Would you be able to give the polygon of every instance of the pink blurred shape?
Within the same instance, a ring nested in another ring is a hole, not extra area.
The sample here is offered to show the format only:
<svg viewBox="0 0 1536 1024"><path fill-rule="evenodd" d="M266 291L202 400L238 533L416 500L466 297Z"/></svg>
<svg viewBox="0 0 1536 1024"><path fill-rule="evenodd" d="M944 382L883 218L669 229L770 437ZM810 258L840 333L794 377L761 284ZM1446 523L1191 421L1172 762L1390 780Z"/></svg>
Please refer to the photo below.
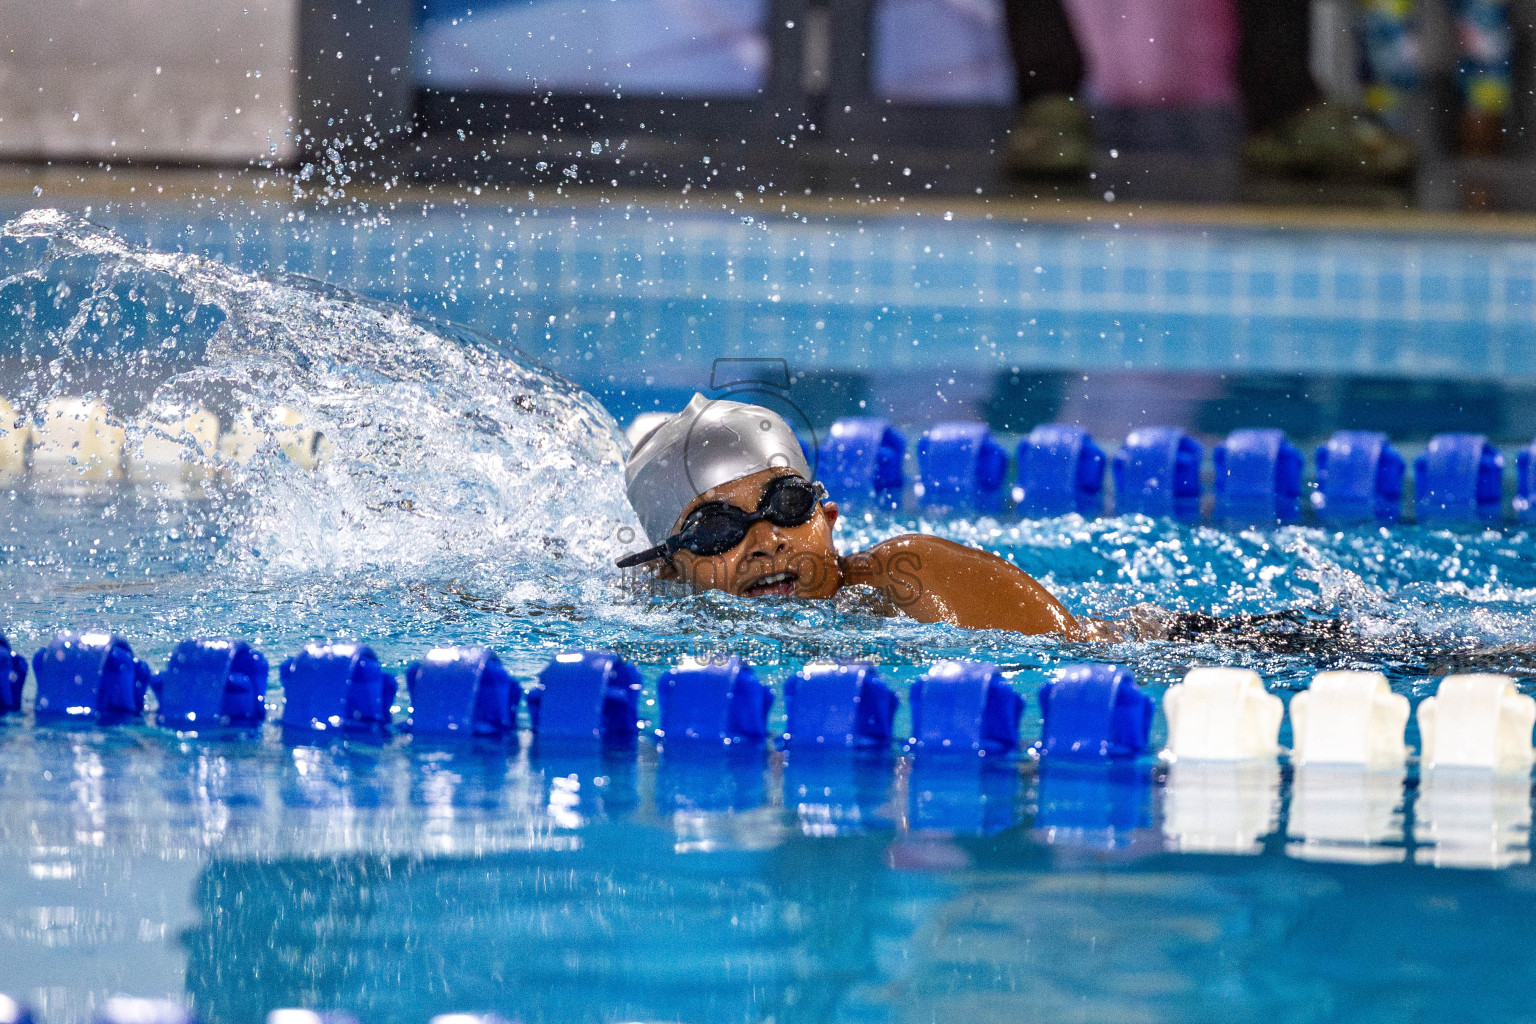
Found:
<svg viewBox="0 0 1536 1024"><path fill-rule="evenodd" d="M1087 63L1089 92L1099 104L1127 107L1186 107L1233 103L1237 98L1235 71L1238 43L1238 25L1232 0L1065 0Z"/></svg>

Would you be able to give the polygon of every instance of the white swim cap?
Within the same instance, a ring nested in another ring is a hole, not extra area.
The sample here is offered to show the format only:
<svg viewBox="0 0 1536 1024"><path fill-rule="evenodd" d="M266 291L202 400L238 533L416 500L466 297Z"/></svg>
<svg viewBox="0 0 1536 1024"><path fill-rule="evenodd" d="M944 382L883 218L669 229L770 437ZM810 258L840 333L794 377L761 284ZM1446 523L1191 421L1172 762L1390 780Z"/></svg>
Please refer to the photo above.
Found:
<svg viewBox="0 0 1536 1024"><path fill-rule="evenodd" d="M626 493L652 545L665 542L682 511L699 495L719 485L771 468L788 468L808 480L812 475L797 437L780 415L764 407L726 400L710 400L697 392L683 411L656 427L639 441L626 461Z"/></svg>

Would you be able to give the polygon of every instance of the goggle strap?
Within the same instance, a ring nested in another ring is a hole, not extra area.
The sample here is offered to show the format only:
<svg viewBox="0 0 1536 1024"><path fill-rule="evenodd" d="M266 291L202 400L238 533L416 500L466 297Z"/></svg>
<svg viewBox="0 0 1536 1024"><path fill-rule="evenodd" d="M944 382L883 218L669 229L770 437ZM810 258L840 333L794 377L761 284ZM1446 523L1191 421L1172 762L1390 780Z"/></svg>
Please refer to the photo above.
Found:
<svg viewBox="0 0 1536 1024"><path fill-rule="evenodd" d="M616 567L623 569L635 567L659 559L668 557L671 553L669 543L664 543L640 552L623 557L616 562Z"/></svg>

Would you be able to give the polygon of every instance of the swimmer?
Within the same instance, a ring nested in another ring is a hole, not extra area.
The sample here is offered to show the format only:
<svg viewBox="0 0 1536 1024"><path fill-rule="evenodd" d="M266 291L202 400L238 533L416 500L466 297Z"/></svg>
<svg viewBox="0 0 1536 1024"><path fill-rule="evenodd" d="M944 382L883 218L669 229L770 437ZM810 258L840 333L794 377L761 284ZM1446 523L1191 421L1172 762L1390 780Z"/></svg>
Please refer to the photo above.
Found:
<svg viewBox="0 0 1536 1024"><path fill-rule="evenodd" d="M1077 619L1033 577L995 554L929 535L907 533L848 556L838 556L832 540L839 509L812 475L795 434L778 415L763 407L695 395L684 411L662 423L636 444L626 464L627 494L652 547L619 560L619 567L653 566L659 577L680 580L696 591L721 590L740 596L827 599L847 587L867 587L880 594L888 608L924 622L1034 634L1057 634L1072 640L1119 639L1119 631L1109 623Z"/></svg>

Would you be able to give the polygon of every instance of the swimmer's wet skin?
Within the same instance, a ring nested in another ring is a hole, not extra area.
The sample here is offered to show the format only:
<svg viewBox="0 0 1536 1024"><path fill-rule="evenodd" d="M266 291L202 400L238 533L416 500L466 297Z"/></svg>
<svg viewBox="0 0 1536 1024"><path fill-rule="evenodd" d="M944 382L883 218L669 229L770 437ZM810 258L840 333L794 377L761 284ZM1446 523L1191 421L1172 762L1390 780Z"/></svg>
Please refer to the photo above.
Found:
<svg viewBox="0 0 1536 1024"><path fill-rule="evenodd" d="M762 407L695 396L683 412L662 424L637 444L626 465L627 493L654 547L620 561L622 567L660 562L660 575L681 579L697 590L715 589L746 597L786 596L824 600L846 586L864 585L879 591L895 608L921 622L942 622L968 628L998 628L1029 634L1059 633L1071 639L1110 638L1111 631L1099 623L1080 623L1039 582L997 555L929 535L911 534L887 540L865 551L839 558L831 537L839 509L808 481L811 473L792 431L776 414Z"/></svg>

